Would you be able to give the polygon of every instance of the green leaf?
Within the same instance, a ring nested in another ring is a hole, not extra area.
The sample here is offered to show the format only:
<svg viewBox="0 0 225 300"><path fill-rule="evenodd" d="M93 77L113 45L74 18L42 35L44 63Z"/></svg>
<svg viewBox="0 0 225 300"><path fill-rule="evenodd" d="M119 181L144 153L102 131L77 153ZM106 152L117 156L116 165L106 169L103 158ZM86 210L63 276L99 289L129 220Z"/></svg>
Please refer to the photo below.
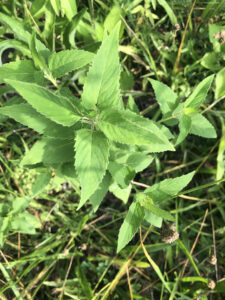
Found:
<svg viewBox="0 0 225 300"><path fill-rule="evenodd" d="M27 45L22 42L15 40L10 39L12 40L7 39L9 40L4 40L0 42L0 67L2 64L2 56L3 52L7 49L15 49L19 51L25 56L31 57L31 54L29 49Z"/></svg>
<svg viewBox="0 0 225 300"><path fill-rule="evenodd" d="M41 140L36 142L33 146L25 155L21 162L22 166L31 165L33 165L44 162L43 163L48 166L48 165L66 162L73 162L74 159L73 140L61 140L48 138L44 138Z"/></svg>
<svg viewBox="0 0 225 300"><path fill-rule="evenodd" d="M221 98L225 96L225 68L222 69L217 73L215 81L216 88L215 91L215 96L216 100Z"/></svg>
<svg viewBox="0 0 225 300"><path fill-rule="evenodd" d="M57 16L59 16L60 8L60 0L50 0L50 2Z"/></svg>
<svg viewBox="0 0 225 300"><path fill-rule="evenodd" d="M14 119L18 122L33 129L39 133L51 137L65 139L69 139L74 137L74 131L72 128L64 127L46 118L42 115L40 114L28 104L16 104L18 105L13 105L5 106L0 108L0 113Z"/></svg>
<svg viewBox="0 0 225 300"><path fill-rule="evenodd" d="M136 202L133 202L130 206L128 212L120 229L118 238L117 253L121 251L130 241L133 237L137 231L141 223L144 218L145 214L144 208L140 206L140 204Z"/></svg>
<svg viewBox="0 0 225 300"><path fill-rule="evenodd" d="M106 138L101 132L92 131L87 129L82 129L77 132L75 147L76 152L75 159L75 166L80 182L82 190L81 191L81 198L80 203L78 209L81 208L90 196L94 194L102 180L108 166L109 148L108 140Z"/></svg>
<svg viewBox="0 0 225 300"><path fill-rule="evenodd" d="M135 174L135 172L133 168L119 164L115 162L109 162L108 168L110 173L112 177L115 181L121 188L125 188L129 185L131 180L134 178Z"/></svg>
<svg viewBox="0 0 225 300"><path fill-rule="evenodd" d="M90 198L89 200L93 206L94 212L96 212L105 196L108 191L112 180L111 176L107 173L106 173L103 179L98 188Z"/></svg>
<svg viewBox="0 0 225 300"><path fill-rule="evenodd" d="M107 109L100 114L100 119L98 122L99 127L109 139L120 143L138 145L142 145L146 144L151 145L152 152L160 152L164 151L169 150L173 151L174 149L160 129L153 122L138 115L129 111L120 111L113 109Z"/></svg>
<svg viewBox="0 0 225 300"><path fill-rule="evenodd" d="M158 81L151 79L149 79L150 83L151 83L154 90L155 95L158 102L163 115L171 113L174 109L176 105L176 102L177 96L170 87Z"/></svg>
<svg viewBox="0 0 225 300"><path fill-rule="evenodd" d="M32 62L28 60L18 60L20 61L12 62L8 63L1 66L0 69L0 80L4 80L8 79L17 80L19 79L20 81L37 83L41 85L42 85L44 81L44 77L42 72L37 70L34 66Z"/></svg>
<svg viewBox="0 0 225 300"><path fill-rule="evenodd" d="M122 200L125 205L128 201L132 187L131 183L128 187L127 187L123 189L124 188L122 188L115 182L113 182L110 186L109 188L110 192L114 194L118 199Z"/></svg>
<svg viewBox="0 0 225 300"><path fill-rule="evenodd" d="M122 14L121 7L119 5L115 5L110 9L109 13L106 17L104 23L104 28L109 32L110 32L114 29L116 25L120 20L120 15Z"/></svg>
<svg viewBox="0 0 225 300"><path fill-rule="evenodd" d="M205 99L212 82L214 77L214 75L210 75L212 76L209 76L199 83L197 87L196 87L194 91L188 98L185 102L184 105L185 107L189 107L193 108L198 109Z"/></svg>
<svg viewBox="0 0 225 300"><path fill-rule="evenodd" d="M83 106L87 109L94 109L96 105L101 109L112 107L122 107L121 100L119 94L119 80L120 68L118 50L119 36L119 27L118 24L111 33L103 42L95 57L94 57L92 66L90 68L85 81L84 88L82 96L82 100Z"/></svg>
<svg viewBox="0 0 225 300"><path fill-rule="evenodd" d="M126 107L126 109L128 109L133 112L139 114L139 110L137 105L136 104L133 97L130 95L129 96L128 101Z"/></svg>
<svg viewBox="0 0 225 300"><path fill-rule="evenodd" d="M74 15L75 16L77 12L77 9L76 0L60 0L61 4L61 9L65 14L69 21L71 21Z"/></svg>
<svg viewBox="0 0 225 300"><path fill-rule="evenodd" d="M191 126L190 133L203 137L208 138L216 138L217 136L217 134L213 126L212 125L203 115L199 114L192 114L190 115L191 121Z"/></svg>
<svg viewBox="0 0 225 300"><path fill-rule="evenodd" d="M26 211L24 211L24 212L13 218L11 224L12 230L28 234L34 234L36 233L35 228L37 228L41 226L40 222L32 215L30 214Z"/></svg>
<svg viewBox="0 0 225 300"><path fill-rule="evenodd" d="M136 196L136 198L139 204L146 209L150 211L156 215L162 218L170 221L175 222L175 220L173 216L168 212L164 210L161 209L155 205L154 205L152 200L150 197L143 193L137 193Z"/></svg>
<svg viewBox="0 0 225 300"><path fill-rule="evenodd" d="M178 23L176 16L173 11L171 7L169 6L168 1L164 0L157 0L159 4L163 7L167 14L172 24L174 25Z"/></svg>
<svg viewBox="0 0 225 300"><path fill-rule="evenodd" d="M208 53L207 53L202 57L201 61L201 65L206 68L210 70L215 71L219 69L220 69L220 65L219 63L217 54L214 52L210 52Z"/></svg>
<svg viewBox="0 0 225 300"><path fill-rule="evenodd" d="M32 187L32 191L33 195L31 196L35 197L42 192L49 183L51 179L52 173L51 175L51 171L49 171L47 172L41 173L37 178L33 186Z"/></svg>
<svg viewBox="0 0 225 300"><path fill-rule="evenodd" d="M4 80L8 83L15 88L18 93L34 108L40 113L44 115L48 118L55 122L65 126L71 126L77 122L81 118L75 106L66 98L62 96L58 96L52 92L38 85L32 83L24 82L13 80Z"/></svg>
<svg viewBox="0 0 225 300"><path fill-rule="evenodd" d="M223 178L225 171L225 127L223 123L222 124L222 136L220 140L218 152L217 157L217 167L216 180L219 180Z"/></svg>
<svg viewBox="0 0 225 300"><path fill-rule="evenodd" d="M158 228L161 228L162 226L162 224L163 218L162 218L150 211L146 209L145 210L145 220L154 226Z"/></svg>
<svg viewBox="0 0 225 300"><path fill-rule="evenodd" d="M194 171L185 175L171 179L166 179L160 182L153 185L145 190L144 193L145 193L152 199L155 204L158 204L164 202L164 201L169 199L177 194L186 186L187 186L192 179L195 173Z"/></svg>
<svg viewBox="0 0 225 300"><path fill-rule="evenodd" d="M15 199L12 203L12 209L9 214L12 216L16 215L27 208L30 203L32 199L30 198L24 197L19 198Z"/></svg>
<svg viewBox="0 0 225 300"><path fill-rule="evenodd" d="M25 27L25 22L20 21L12 17L6 15L0 12L0 22L3 24L12 31L19 40L24 42L28 44L28 46L31 38L31 33L26 30ZM46 47L41 41L37 40L37 51L41 53L46 59L50 54L50 52Z"/></svg>
<svg viewBox="0 0 225 300"><path fill-rule="evenodd" d="M186 137L189 133L191 128L191 117L187 115L183 114L181 117L180 121L178 126L179 126L180 133L179 134L176 142L175 145L176 146L182 142Z"/></svg>
<svg viewBox="0 0 225 300"><path fill-rule="evenodd" d="M79 69L90 63L93 59L95 54L87 51L79 50L66 50L57 53L53 53L49 58L49 67L51 71L54 78L58 78L62 76L71 71Z"/></svg>

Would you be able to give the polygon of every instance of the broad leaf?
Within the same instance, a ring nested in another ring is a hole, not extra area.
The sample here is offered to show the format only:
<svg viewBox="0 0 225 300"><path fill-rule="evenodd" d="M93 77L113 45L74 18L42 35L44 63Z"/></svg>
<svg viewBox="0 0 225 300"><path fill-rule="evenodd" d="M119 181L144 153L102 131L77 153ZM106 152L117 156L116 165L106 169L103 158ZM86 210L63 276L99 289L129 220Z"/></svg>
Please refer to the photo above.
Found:
<svg viewBox="0 0 225 300"><path fill-rule="evenodd" d="M98 124L99 128L103 131L108 138L112 140L120 143L138 145L143 145L147 144L151 146L151 152L160 152L164 151L169 150L173 151L174 149L160 129L153 122L138 115L129 111L120 111L113 109L107 109L100 114L100 118Z"/></svg>
<svg viewBox="0 0 225 300"><path fill-rule="evenodd" d="M110 175L107 173L106 173L103 179L98 188L90 198L90 201L93 206L94 212L96 212L101 203L109 189L110 184L111 184L112 179Z"/></svg>
<svg viewBox="0 0 225 300"><path fill-rule="evenodd" d="M4 80L8 83L15 88L18 93L32 106L40 113L44 115L48 118L55 122L65 126L71 126L77 122L81 117L75 106L66 98L62 96L58 96L52 92L38 85L32 83L24 82L13 80Z"/></svg>
<svg viewBox="0 0 225 300"><path fill-rule="evenodd" d="M93 60L93 63L88 73L85 81L84 88L82 96L82 100L83 106L87 109L94 109L96 105L101 109L109 107L122 107L121 100L119 96L119 80L120 68L118 50L119 36L119 26L117 25L115 29L111 33L103 42L101 46Z"/></svg>
<svg viewBox="0 0 225 300"><path fill-rule="evenodd" d="M136 202L133 202L130 206L128 212L120 229L118 238L117 253L121 251L130 241L133 237L137 231L141 223L144 218L145 214L144 208L140 206L140 204Z"/></svg>
<svg viewBox="0 0 225 300"><path fill-rule="evenodd" d="M59 163L68 162L73 162L74 159L73 140L60 140L48 138L44 138L41 140L36 142L33 146L25 155L21 163L24 166L29 165L33 165L41 163L44 163L46 166Z"/></svg>
<svg viewBox="0 0 225 300"><path fill-rule="evenodd" d="M199 83L198 85L193 92L185 102L184 105L186 107L190 107L196 109L198 109L205 99L212 82L214 77L214 75L210 75L212 76L209 76Z"/></svg>
<svg viewBox="0 0 225 300"><path fill-rule="evenodd" d="M158 102L161 110L164 115L167 114L171 113L174 109L176 105L176 102L177 96L170 87L158 81L152 79L148 79L151 83L154 90L155 95Z"/></svg>
<svg viewBox="0 0 225 300"><path fill-rule="evenodd" d="M69 72L83 67L88 64L93 60L94 56L94 54L90 52L81 50L66 50L57 53L53 53L49 58L49 67L51 71L54 78L58 78Z"/></svg>
<svg viewBox="0 0 225 300"><path fill-rule="evenodd" d="M144 191L153 201L156 204L162 203L164 201L169 199L179 193L183 188L189 184L193 177L195 172L191 172L187 174L182 176L171 179L166 179L160 182L155 184L148 188Z"/></svg>
<svg viewBox="0 0 225 300"><path fill-rule="evenodd" d="M203 137L208 138L216 138L217 136L216 132L213 126L212 125L203 115L199 114L192 114L191 116L190 114L191 120L191 126L190 133Z"/></svg>
<svg viewBox="0 0 225 300"><path fill-rule="evenodd" d="M76 152L75 159L75 166L80 182L82 190L81 191L81 198L80 203L78 209L87 201L90 196L94 194L102 180L105 173L108 165L109 147L108 141L104 135L100 132L93 131L88 129L82 129L77 132L75 147Z"/></svg>
<svg viewBox="0 0 225 300"><path fill-rule="evenodd" d="M41 226L40 222L37 219L37 218L26 211L23 212L13 218L11 224L12 230L28 234L34 234L36 233L35 228L37 228Z"/></svg>
<svg viewBox="0 0 225 300"><path fill-rule="evenodd" d="M8 105L0 108L0 114L3 114L9 116L9 117L14 119L18 122L33 129L39 133L51 137L65 139L69 139L74 137L74 131L72 128L64 127L46 118L42 115L40 114L28 104L19 104L15 105Z"/></svg>
<svg viewBox="0 0 225 300"><path fill-rule="evenodd" d="M221 98L225 96L225 68L222 69L217 73L215 83L216 84L215 95L216 100Z"/></svg>
<svg viewBox="0 0 225 300"><path fill-rule="evenodd" d="M177 146L179 144L184 140L189 133L191 128L191 117L187 115L183 114L181 117L179 124L179 128L180 132L175 145Z"/></svg>
<svg viewBox="0 0 225 300"><path fill-rule="evenodd" d="M21 81L37 83L41 85L43 84L44 78L43 74L41 71L37 71L32 62L28 60L18 60L20 61L12 62L8 63L1 66L0 69L0 80L4 80L8 79L17 80L19 79Z"/></svg>

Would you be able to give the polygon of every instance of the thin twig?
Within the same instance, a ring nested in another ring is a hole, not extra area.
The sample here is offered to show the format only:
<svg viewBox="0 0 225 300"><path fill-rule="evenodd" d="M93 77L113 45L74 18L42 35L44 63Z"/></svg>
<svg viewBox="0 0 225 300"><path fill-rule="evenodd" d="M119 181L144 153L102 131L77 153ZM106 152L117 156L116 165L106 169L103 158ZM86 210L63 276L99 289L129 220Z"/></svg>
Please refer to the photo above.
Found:
<svg viewBox="0 0 225 300"><path fill-rule="evenodd" d="M63 284L61 294L60 292L59 300L61 300L63 296L64 292L64 290L66 283L67 279L69 275L70 269L71 271L72 264L74 257L73 255L70 260L70 261L66 274Z"/></svg>
<svg viewBox="0 0 225 300"><path fill-rule="evenodd" d="M129 272L129 268L127 265L126 271L127 275L127 279L129 288L130 295L130 299L133 300L133 294L131 285L130 281Z"/></svg>

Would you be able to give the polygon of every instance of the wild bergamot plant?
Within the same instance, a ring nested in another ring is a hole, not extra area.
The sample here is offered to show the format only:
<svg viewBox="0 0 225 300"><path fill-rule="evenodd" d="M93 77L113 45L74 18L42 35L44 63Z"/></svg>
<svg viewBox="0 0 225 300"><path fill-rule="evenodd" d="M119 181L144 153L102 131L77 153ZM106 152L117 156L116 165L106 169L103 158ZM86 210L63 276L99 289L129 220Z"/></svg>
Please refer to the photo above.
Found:
<svg viewBox="0 0 225 300"><path fill-rule="evenodd" d="M158 152L175 151L175 146L179 145L190 133L208 138L216 138L216 132L210 122L200 113L199 109L206 96L213 79L213 75L206 78L199 84L185 102L180 103L177 96L169 87L158 81L150 79L153 88L162 113L165 126L140 115L133 99L129 98L128 104L125 108L120 92L120 66L118 50L120 25L117 25L113 31L105 37L99 49L96 54L82 50L67 50L52 54L34 35L29 35L29 44L32 60L22 60L5 64L0 69L0 79L8 85L21 96L19 103L11 102L0 108L0 113L14 119L38 132L41 136L24 156L21 165L28 168L42 167L42 171L37 180L31 196L35 197L50 182L52 169L56 175L81 187L78 210L89 200L96 212L108 190L126 203L132 188L132 181L136 174L149 166ZM117 251L121 250L132 238L144 219L155 226L161 227L163 219L174 221L174 217L168 212L160 208L161 204L177 195L192 179L194 171L183 176L162 181L136 194L119 233ZM60 79L69 72L85 67L90 64L80 99L75 97L67 86L60 85ZM172 127L177 124L179 128L178 136L171 133L168 126Z"/></svg>

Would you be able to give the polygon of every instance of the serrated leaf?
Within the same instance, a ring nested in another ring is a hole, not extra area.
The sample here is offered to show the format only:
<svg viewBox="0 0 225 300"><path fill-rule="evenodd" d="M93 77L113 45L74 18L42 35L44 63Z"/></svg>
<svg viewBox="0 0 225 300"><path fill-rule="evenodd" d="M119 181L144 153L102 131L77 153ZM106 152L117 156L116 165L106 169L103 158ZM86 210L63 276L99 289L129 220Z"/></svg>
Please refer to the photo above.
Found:
<svg viewBox="0 0 225 300"><path fill-rule="evenodd" d="M178 124L180 132L179 134L176 142L175 145L176 146L182 142L186 137L189 133L191 128L191 117L187 115L183 114L181 117L180 121L179 122L179 126Z"/></svg>
<svg viewBox="0 0 225 300"><path fill-rule="evenodd" d="M32 193L33 195L31 196L35 197L42 192L49 183L51 179L52 173L51 175L51 171L47 172L45 172L40 174L35 181L34 185L32 187Z"/></svg>
<svg viewBox="0 0 225 300"><path fill-rule="evenodd" d="M117 253L121 251L131 240L137 231L141 223L144 218L145 214L144 208L140 206L140 204L136 202L133 202L130 206L128 212L120 229L118 238Z"/></svg>
<svg viewBox="0 0 225 300"><path fill-rule="evenodd" d="M38 85L32 83L16 81L17 80L4 80L8 83L15 88L18 93L34 108L40 113L44 115L48 118L55 122L65 126L71 126L77 122L81 117L75 106L66 98L62 96L58 96L52 92Z"/></svg>
<svg viewBox="0 0 225 300"><path fill-rule="evenodd" d="M49 67L51 71L54 78L58 78L66 74L67 73L81 68L88 64L92 61L94 57L94 53L82 50L66 50L57 53L53 53L49 58Z"/></svg>
<svg viewBox="0 0 225 300"><path fill-rule="evenodd" d="M157 80L149 79L150 83L151 83L154 90L155 95L158 102L161 110L164 115L167 114L171 113L174 109L176 105L176 102L177 96L173 91L171 88Z"/></svg>
<svg viewBox="0 0 225 300"><path fill-rule="evenodd" d="M153 201L156 204L162 203L164 201L169 199L177 194L186 186L187 186L192 179L195 173L194 171L185 175L171 179L166 179L160 182L155 184L148 188L144 191Z"/></svg>
<svg viewBox="0 0 225 300"><path fill-rule="evenodd" d="M21 162L22 166L30 165L34 165L39 163L43 163L48 166L48 165L66 162L73 162L74 158L73 140L61 140L48 138L44 138L41 140L36 142L33 146L25 155Z"/></svg>
<svg viewBox="0 0 225 300"><path fill-rule="evenodd" d="M216 138L217 136L217 134L213 126L212 125L203 115L199 114L192 114L191 116L190 114L191 120L191 124L190 133L203 137L208 138Z"/></svg>
<svg viewBox="0 0 225 300"><path fill-rule="evenodd" d="M216 100L221 98L225 96L225 68L222 69L217 73L215 83L216 87L215 92L215 96Z"/></svg>
<svg viewBox="0 0 225 300"><path fill-rule="evenodd" d="M117 107L122 108L121 101L119 94L119 80L120 68L118 50L119 36L119 28L118 24L111 33L103 42L101 46L93 60L92 66L90 68L85 81L84 88L82 96L82 100L83 106L87 109L94 109L96 105L101 109L109 107Z"/></svg>
<svg viewBox="0 0 225 300"><path fill-rule="evenodd" d="M98 188L90 198L90 201L93 206L94 212L96 212L101 203L109 189L110 184L111 184L112 179L110 175L107 173L106 173L103 179Z"/></svg>
<svg viewBox="0 0 225 300"><path fill-rule="evenodd" d="M80 182L82 190L81 191L81 198L78 209L82 207L89 197L94 194L102 180L107 168L108 164L109 150L109 146L107 138L100 132L92 131L88 129L82 129L77 132L75 147L76 152L75 159L75 166Z"/></svg>
<svg viewBox="0 0 225 300"><path fill-rule="evenodd" d="M70 139L74 137L74 132L73 128L64 127L46 118L42 115L39 113L28 104L18 104L16 105L8 105L0 108L0 113L9 116L9 117L14 119L18 122L33 129L39 133L51 137L65 139Z"/></svg>
<svg viewBox="0 0 225 300"><path fill-rule="evenodd" d="M210 75L212 76L209 76L199 83L193 92L188 98L185 102L184 105L186 107L190 107L196 109L198 109L205 99L207 95L209 89L212 83L214 76L215 75Z"/></svg>
<svg viewBox="0 0 225 300"><path fill-rule="evenodd" d="M129 111L120 111L113 109L107 109L100 114L100 119L98 122L99 127L109 139L120 143L138 145L143 145L147 144L152 146L152 152L160 152L164 151L169 150L173 151L174 149L160 129L153 122L138 115Z"/></svg>
<svg viewBox="0 0 225 300"><path fill-rule="evenodd" d="M41 85L43 84L44 78L43 74L41 71L37 71L32 62L28 60L18 60L20 61L12 62L8 63L1 66L0 69L0 80L4 80L8 79L17 80L19 79L21 81L37 83Z"/></svg>

